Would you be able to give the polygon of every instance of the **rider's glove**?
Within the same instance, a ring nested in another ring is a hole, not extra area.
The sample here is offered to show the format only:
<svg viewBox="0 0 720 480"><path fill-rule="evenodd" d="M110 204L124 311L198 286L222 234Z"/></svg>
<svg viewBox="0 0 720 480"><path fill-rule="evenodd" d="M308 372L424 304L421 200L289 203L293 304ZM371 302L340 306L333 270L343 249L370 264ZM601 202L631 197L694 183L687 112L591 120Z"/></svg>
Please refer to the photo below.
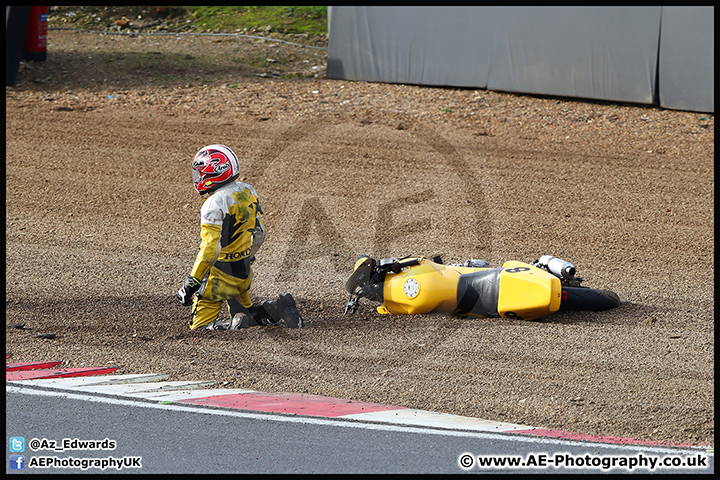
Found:
<svg viewBox="0 0 720 480"><path fill-rule="evenodd" d="M189 275L185 280L183 287L179 289L176 296L184 306L190 306L193 301L193 296L199 289L202 284L201 281Z"/></svg>

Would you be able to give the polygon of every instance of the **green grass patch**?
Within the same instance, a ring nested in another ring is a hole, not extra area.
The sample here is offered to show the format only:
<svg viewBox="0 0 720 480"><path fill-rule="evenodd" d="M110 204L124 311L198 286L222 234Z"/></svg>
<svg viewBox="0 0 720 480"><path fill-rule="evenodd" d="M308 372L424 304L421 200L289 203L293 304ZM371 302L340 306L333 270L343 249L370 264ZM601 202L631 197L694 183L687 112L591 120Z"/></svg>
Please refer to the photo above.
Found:
<svg viewBox="0 0 720 480"><path fill-rule="evenodd" d="M327 6L192 6L190 7L175 7L185 9L188 17L196 27L208 31L231 32L240 30L262 32L275 32L283 34L327 35Z"/></svg>
<svg viewBox="0 0 720 480"><path fill-rule="evenodd" d="M130 29L142 27L146 31L164 31L190 33L226 33L294 35L303 34L313 37L326 37L328 32L327 6L133 6L98 6L52 6L48 18L49 27L69 27L117 31L128 28L127 22L130 22ZM125 25L117 24L124 21Z"/></svg>

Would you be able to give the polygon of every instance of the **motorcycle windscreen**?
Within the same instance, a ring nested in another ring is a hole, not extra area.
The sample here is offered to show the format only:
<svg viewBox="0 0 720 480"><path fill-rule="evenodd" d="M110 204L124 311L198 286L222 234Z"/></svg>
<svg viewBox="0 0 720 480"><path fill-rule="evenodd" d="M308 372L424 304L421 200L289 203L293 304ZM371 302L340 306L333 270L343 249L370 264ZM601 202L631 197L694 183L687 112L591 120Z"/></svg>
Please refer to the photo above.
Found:
<svg viewBox="0 0 720 480"><path fill-rule="evenodd" d="M371 257L359 258L355 266L353 273L346 283L345 288L350 294L354 293L356 288L363 287L369 282L373 267L375 266L375 262Z"/></svg>
<svg viewBox="0 0 720 480"><path fill-rule="evenodd" d="M476 272L464 274L459 277L457 289L457 309L455 313L462 316L472 314L484 317L499 317L498 304L500 283L499 281L502 268L494 268Z"/></svg>

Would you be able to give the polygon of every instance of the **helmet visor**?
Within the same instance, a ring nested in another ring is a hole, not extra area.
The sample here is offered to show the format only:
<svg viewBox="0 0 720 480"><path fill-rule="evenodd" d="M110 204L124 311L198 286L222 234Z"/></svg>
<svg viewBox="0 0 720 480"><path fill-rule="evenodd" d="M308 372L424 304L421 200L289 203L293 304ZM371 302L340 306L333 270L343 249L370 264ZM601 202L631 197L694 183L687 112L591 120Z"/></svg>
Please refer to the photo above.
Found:
<svg viewBox="0 0 720 480"><path fill-rule="evenodd" d="M201 179L201 174L194 166L191 168L192 174L192 178L193 184L197 184Z"/></svg>

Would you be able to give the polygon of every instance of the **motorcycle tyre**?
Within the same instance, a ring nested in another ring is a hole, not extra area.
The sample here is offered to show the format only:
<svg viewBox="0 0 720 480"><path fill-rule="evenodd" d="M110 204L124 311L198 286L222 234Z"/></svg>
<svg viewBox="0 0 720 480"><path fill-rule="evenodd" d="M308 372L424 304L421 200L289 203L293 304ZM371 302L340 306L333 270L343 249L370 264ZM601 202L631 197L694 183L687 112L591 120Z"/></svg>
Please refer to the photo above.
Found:
<svg viewBox="0 0 720 480"><path fill-rule="evenodd" d="M562 299L559 310L562 311L602 311L618 307L621 303L619 296L614 291L579 287L562 287L563 292L567 292L567 298Z"/></svg>

